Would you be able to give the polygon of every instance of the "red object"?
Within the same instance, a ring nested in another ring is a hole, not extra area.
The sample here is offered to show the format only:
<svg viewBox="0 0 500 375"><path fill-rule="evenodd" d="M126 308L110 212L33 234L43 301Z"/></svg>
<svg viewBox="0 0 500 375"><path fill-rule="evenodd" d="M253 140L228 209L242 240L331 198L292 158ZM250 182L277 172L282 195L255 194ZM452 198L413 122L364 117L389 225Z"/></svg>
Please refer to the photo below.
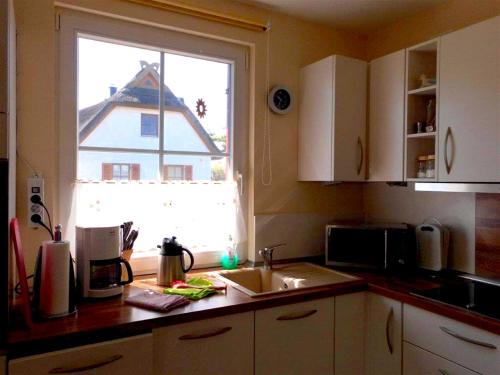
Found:
<svg viewBox="0 0 500 375"><path fill-rule="evenodd" d="M19 223L17 218L13 218L10 223L10 239L13 246L15 255L21 291L20 295L21 301L21 310L27 327L30 328L34 325L33 324L30 305L29 292L27 281L23 249L21 243L21 239L19 227Z"/></svg>

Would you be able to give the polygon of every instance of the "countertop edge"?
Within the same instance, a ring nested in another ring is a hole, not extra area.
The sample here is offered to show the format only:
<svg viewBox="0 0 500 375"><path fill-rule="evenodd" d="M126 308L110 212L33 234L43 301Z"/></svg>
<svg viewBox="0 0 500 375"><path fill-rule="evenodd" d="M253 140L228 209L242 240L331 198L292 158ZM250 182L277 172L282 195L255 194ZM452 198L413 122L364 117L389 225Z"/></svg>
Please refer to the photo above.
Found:
<svg viewBox="0 0 500 375"><path fill-rule="evenodd" d="M341 284L319 287L263 298L253 298L247 297L234 304L221 305L193 311L175 311L168 313L157 313L145 319L132 320L114 325L109 321L86 329L60 332L51 336L40 337L32 336L27 332L9 337L8 346L8 357L12 359L45 352L58 350L146 333L161 327L221 316L257 310L345 294L365 291L372 292L458 321L495 334L500 335L500 321L484 317L464 310L428 300L420 297L411 295L409 289L399 288L387 286L387 280L377 282L376 276L371 281L369 276L358 276L360 279ZM228 286L234 294L236 289ZM121 305L117 304L114 308L119 309Z"/></svg>

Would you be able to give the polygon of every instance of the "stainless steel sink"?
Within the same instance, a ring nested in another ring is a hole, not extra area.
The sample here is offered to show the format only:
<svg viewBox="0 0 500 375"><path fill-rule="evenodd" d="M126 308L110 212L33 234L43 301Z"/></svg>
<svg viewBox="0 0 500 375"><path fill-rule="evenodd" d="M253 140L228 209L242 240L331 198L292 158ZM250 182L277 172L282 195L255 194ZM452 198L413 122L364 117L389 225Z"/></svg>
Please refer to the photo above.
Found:
<svg viewBox="0 0 500 375"><path fill-rule="evenodd" d="M296 263L287 265L275 266L271 270L267 270L262 267L235 269L237 270L219 271L213 273L217 278L252 297L262 296L277 293L283 293L299 289L309 288L358 280L359 278L308 263Z"/></svg>

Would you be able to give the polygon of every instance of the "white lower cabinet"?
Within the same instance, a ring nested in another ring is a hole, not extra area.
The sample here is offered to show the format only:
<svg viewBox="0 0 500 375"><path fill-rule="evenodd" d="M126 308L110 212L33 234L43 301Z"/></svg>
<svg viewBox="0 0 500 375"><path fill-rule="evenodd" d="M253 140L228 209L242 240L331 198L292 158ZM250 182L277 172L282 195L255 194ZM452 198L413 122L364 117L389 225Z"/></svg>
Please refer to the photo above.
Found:
<svg viewBox="0 0 500 375"><path fill-rule="evenodd" d="M46 353L39 355L25 357L9 361L8 371L9 375L44 374L77 374L107 375L111 374L130 375L153 375L153 338L151 334L147 334L124 339L115 340L64 350Z"/></svg>
<svg viewBox="0 0 500 375"><path fill-rule="evenodd" d="M367 300L366 332L365 351L365 374L370 375L397 375L401 374L402 348L402 303L398 301L372 293L367 293Z"/></svg>
<svg viewBox="0 0 500 375"><path fill-rule="evenodd" d="M334 373L334 297L322 299L255 311L255 375L284 375L304 374L311 375L325 375Z"/></svg>
<svg viewBox="0 0 500 375"><path fill-rule="evenodd" d="M474 375L479 373L474 372L436 355L406 342L404 343L403 366L403 375L424 375L428 374L445 375Z"/></svg>
<svg viewBox="0 0 500 375"><path fill-rule="evenodd" d="M155 374L167 375L171 374L176 375L215 374L220 375L229 374L253 374L254 344L254 312L247 312L175 325L153 330L154 344L154 360Z"/></svg>
<svg viewBox="0 0 500 375"><path fill-rule="evenodd" d="M456 363L462 366L485 375L500 375L500 336L436 314L405 304L404 311L404 340L419 347Z"/></svg>
<svg viewBox="0 0 500 375"><path fill-rule="evenodd" d="M364 354L366 311L366 301L368 293L362 292L335 296L335 348L334 352L335 364L335 375L359 375L364 373Z"/></svg>

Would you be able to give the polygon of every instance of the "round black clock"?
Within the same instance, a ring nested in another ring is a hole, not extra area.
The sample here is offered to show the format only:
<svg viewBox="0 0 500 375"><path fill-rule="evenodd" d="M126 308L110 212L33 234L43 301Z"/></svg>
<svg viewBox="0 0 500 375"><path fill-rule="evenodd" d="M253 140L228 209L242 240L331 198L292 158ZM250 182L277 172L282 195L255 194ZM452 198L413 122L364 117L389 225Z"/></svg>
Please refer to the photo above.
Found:
<svg viewBox="0 0 500 375"><path fill-rule="evenodd" d="M274 113L279 114L285 114L289 112L291 108L293 99L292 95L289 89L283 86L279 85L280 86L275 86L270 90L268 98L268 104L270 108Z"/></svg>

